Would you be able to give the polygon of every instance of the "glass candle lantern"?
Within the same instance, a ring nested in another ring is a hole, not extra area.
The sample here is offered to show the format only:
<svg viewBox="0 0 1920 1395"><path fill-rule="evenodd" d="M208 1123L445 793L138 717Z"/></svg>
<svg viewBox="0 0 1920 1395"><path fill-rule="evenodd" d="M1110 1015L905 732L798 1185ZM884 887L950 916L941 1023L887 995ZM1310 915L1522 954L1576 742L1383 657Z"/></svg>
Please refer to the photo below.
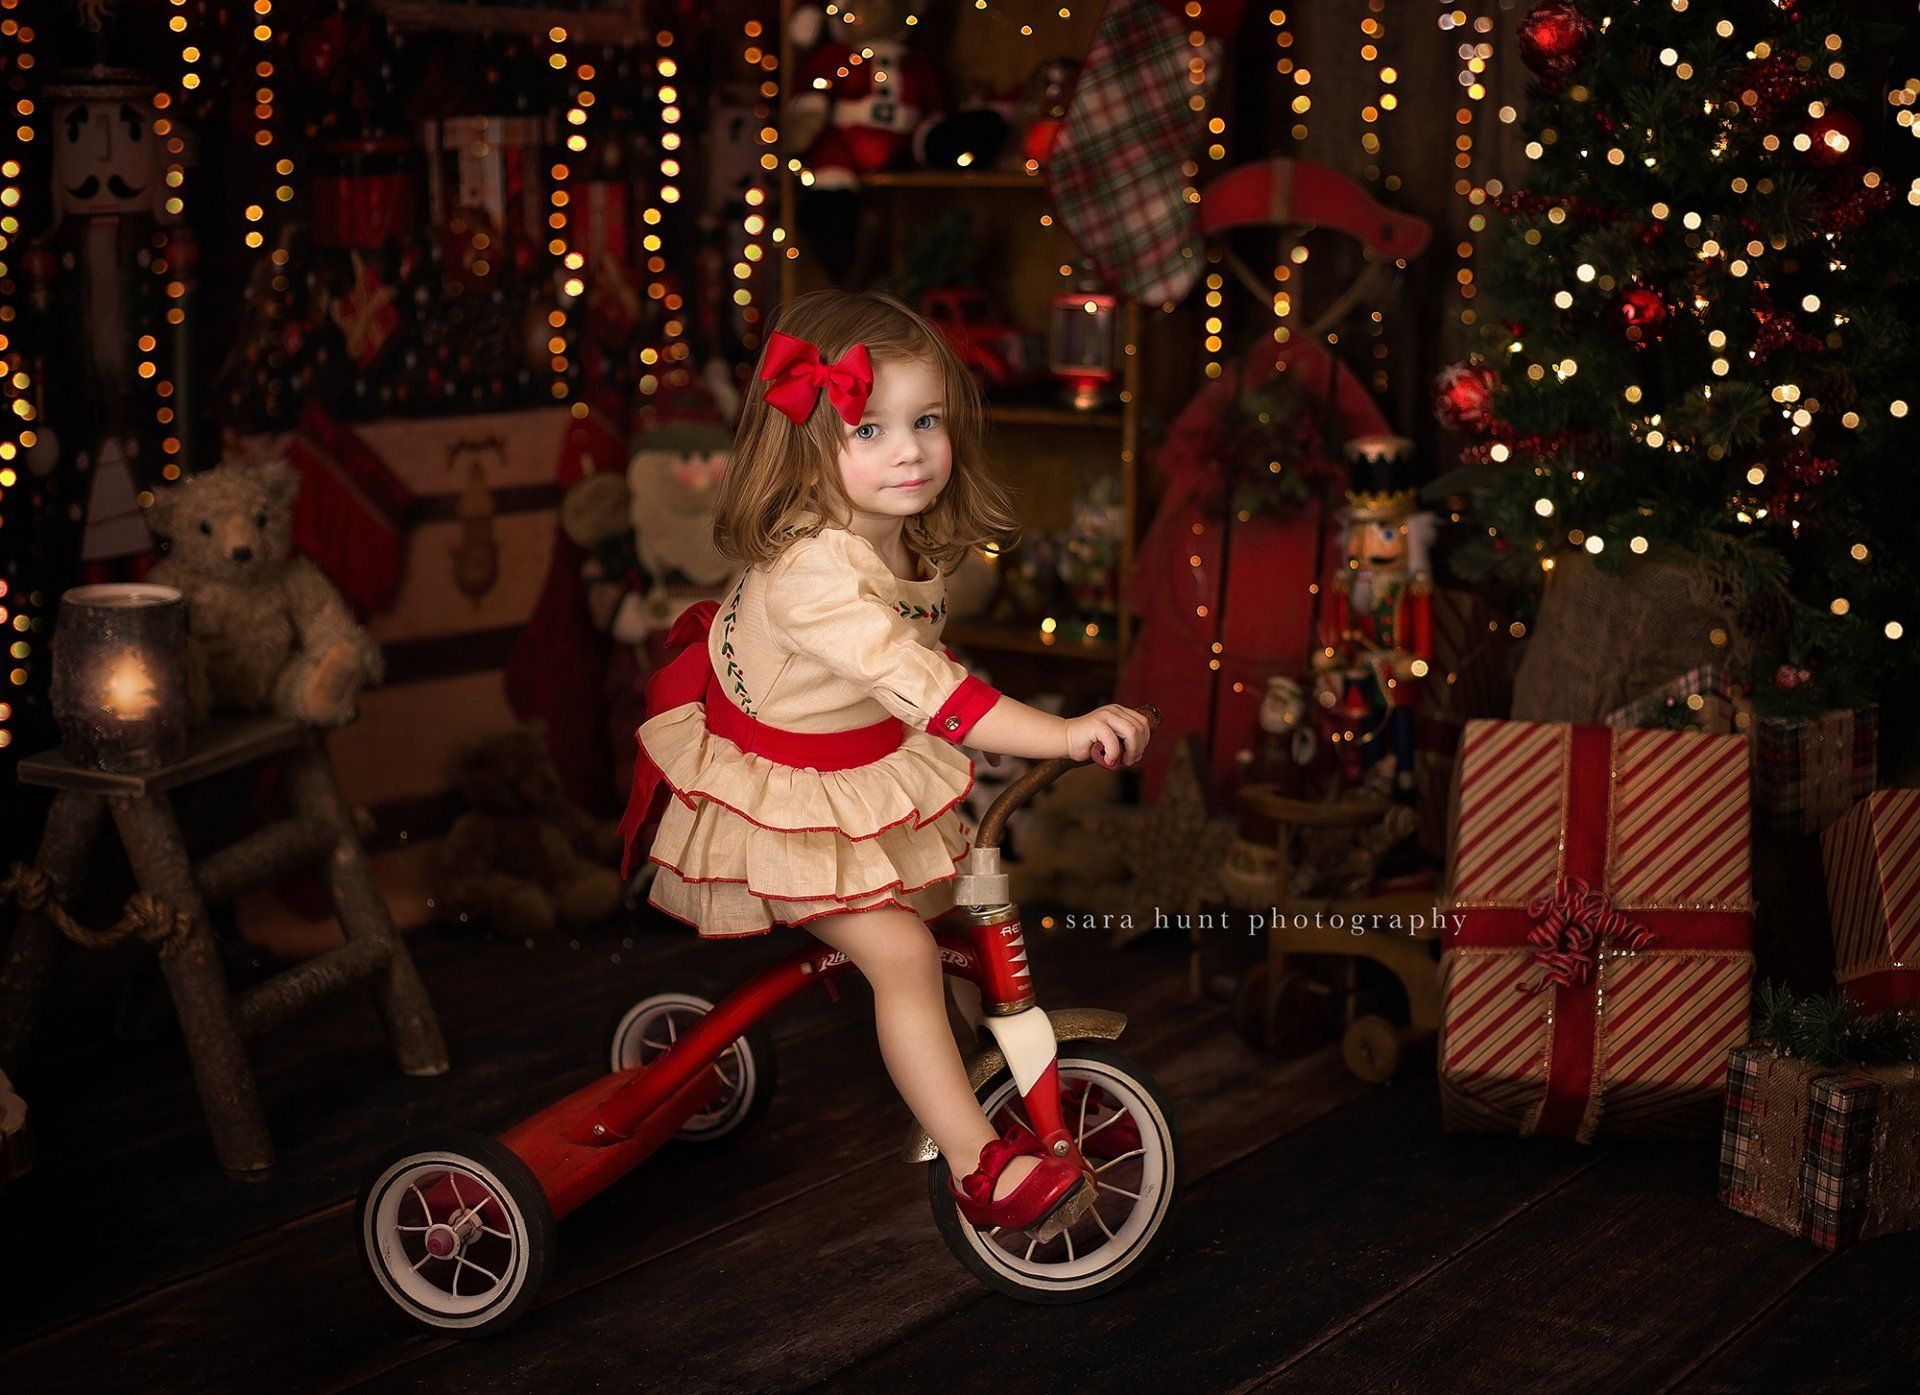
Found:
<svg viewBox="0 0 1920 1395"><path fill-rule="evenodd" d="M183 756L188 735L184 655L186 606L180 591L146 583L85 585L64 593L56 627L52 697L54 715L61 732L63 753L75 766L118 773L141 773L155 770Z"/></svg>
<svg viewBox="0 0 1920 1395"><path fill-rule="evenodd" d="M1048 368L1065 386L1066 401L1077 410L1093 410L1105 403L1116 372L1115 333L1118 306L1114 295L1078 289L1055 296L1051 306L1048 341Z"/></svg>

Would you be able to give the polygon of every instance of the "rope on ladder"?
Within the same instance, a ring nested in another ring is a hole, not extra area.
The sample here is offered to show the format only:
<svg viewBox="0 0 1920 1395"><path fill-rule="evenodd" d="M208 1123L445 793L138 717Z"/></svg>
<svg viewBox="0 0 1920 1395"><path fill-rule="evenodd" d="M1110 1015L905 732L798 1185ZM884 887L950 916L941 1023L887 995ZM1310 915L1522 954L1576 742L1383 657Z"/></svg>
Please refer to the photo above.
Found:
<svg viewBox="0 0 1920 1395"><path fill-rule="evenodd" d="M75 920L60 902L47 875L37 867L16 860L0 883L0 905L12 899L24 911L41 913L69 939L87 948L105 948L132 937L152 946L163 959L173 956L184 944L193 926L189 917L155 895L142 891L130 896L117 922L103 930L95 930Z"/></svg>

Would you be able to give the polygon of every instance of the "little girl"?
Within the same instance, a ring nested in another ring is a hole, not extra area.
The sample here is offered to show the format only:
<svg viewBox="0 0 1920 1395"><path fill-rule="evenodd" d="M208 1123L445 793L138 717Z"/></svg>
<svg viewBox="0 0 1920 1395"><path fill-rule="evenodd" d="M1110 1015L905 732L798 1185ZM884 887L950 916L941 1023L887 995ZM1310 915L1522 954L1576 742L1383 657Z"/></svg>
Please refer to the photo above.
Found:
<svg viewBox="0 0 1920 1395"><path fill-rule="evenodd" d="M960 1174L963 1160L981 1162L953 1193L970 1224L1026 1230L1066 1203L1080 1181L1074 1166L1040 1152L1030 1133L997 1139L971 1091L947 1017L938 947L923 920L950 907L955 863L969 845L957 808L972 784L972 763L957 746L1029 758L1100 756L1108 768L1138 763L1149 740L1144 716L1112 704L1067 720L1010 699L967 672L938 643L947 612L945 578L972 547L1009 540L1016 528L1009 499L982 459L980 396L970 374L931 324L886 295L817 291L785 306L746 398L714 525L718 548L747 567L726 599L683 615L668 645L705 638L706 664L668 666L650 688L626 830L631 840L662 783L670 789L649 856L658 866L649 901L711 938L764 934L776 923L797 925L844 954L871 981L882 1059L908 1107Z"/></svg>

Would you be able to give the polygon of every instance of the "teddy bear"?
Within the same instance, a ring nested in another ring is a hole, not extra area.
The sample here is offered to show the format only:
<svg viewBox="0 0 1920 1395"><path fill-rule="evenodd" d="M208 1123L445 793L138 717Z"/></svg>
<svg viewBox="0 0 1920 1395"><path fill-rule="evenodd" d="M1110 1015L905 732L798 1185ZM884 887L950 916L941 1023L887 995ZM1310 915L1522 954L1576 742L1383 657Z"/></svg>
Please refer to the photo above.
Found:
<svg viewBox="0 0 1920 1395"><path fill-rule="evenodd" d="M254 462L230 461L156 492L145 521L168 549L148 579L181 590L188 605L187 668L189 720L202 724L211 710L272 711L315 726L338 727L353 719L360 690L384 675L381 651L356 622L337 589L311 560L293 553L292 512L300 476L285 459Z"/></svg>
<svg viewBox="0 0 1920 1395"><path fill-rule="evenodd" d="M621 907L624 887L615 869L621 851L617 831L575 807L562 792L561 777L537 728L496 735L470 748L460 760L456 783L468 807L456 820L436 854L432 873L433 905L447 919L484 922L503 934L522 937L544 934L560 926L586 926L609 918Z"/></svg>

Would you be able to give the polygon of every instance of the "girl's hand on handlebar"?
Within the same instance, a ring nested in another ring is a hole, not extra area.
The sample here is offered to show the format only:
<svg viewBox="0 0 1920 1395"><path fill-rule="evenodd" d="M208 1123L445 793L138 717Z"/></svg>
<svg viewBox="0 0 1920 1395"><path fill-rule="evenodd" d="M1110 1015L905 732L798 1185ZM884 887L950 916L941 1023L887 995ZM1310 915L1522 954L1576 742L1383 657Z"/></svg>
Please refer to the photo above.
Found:
<svg viewBox="0 0 1920 1395"><path fill-rule="evenodd" d="M1067 755L1077 761L1093 760L1108 770L1139 764L1148 745L1151 729L1148 717L1137 709L1117 704L1108 704L1079 717L1066 719Z"/></svg>

